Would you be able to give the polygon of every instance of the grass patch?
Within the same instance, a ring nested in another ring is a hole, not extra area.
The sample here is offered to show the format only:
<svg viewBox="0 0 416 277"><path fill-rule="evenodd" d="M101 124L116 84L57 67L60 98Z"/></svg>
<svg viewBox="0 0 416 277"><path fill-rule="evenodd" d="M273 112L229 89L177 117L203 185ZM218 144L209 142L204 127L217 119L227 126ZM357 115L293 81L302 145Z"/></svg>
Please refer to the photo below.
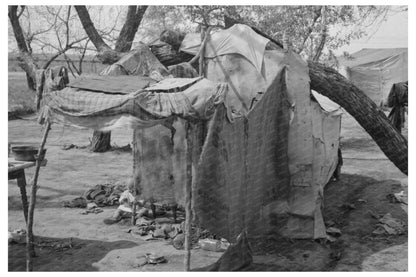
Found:
<svg viewBox="0 0 416 277"><path fill-rule="evenodd" d="M33 113L35 110L35 92L27 88L26 76L24 72L8 72L8 108L9 116L16 116Z"/></svg>

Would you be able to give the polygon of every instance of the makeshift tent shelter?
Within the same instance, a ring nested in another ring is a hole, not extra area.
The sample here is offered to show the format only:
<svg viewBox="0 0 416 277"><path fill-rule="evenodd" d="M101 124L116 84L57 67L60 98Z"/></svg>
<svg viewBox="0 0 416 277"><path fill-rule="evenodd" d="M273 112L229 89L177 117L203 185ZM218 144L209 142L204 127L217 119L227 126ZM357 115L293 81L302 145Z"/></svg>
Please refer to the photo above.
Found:
<svg viewBox="0 0 416 277"><path fill-rule="evenodd" d="M377 104L386 104L388 94L393 84L398 82L407 81L408 79L408 52L407 48L395 48L373 49L366 48L352 54L348 57L342 57L338 59L341 66L340 72L351 81L359 88L363 91Z"/></svg>
<svg viewBox="0 0 416 277"><path fill-rule="evenodd" d="M283 50L266 50L267 40L253 32L248 26L236 24L231 29L214 32L208 42L205 54L205 79L166 79L147 88L137 87L137 92L123 91L124 79L117 91L104 89L99 80L88 80L89 84L85 86L70 84L68 88L44 96L44 107L40 119L61 123L103 130L109 130L118 126L136 127L134 144L136 177L140 178L141 196L152 201L165 201L184 204L186 145L183 119L193 125L191 135L195 144L192 154L193 169L192 200L194 220L203 227L232 241L245 229L250 237L274 231L293 238L321 238L326 236L321 210L324 186L329 180L337 165L340 127L340 117L339 106L331 110L323 110L319 94L311 94L307 64L296 54ZM241 33L247 49L241 52ZM185 80L185 90L178 87L178 83L183 84ZM139 77L132 77L131 82L139 82ZM90 88L102 87L98 92ZM112 82L117 83L116 76Z"/></svg>
<svg viewBox="0 0 416 277"><path fill-rule="evenodd" d="M205 58L206 64L205 77L211 80L229 83L230 92L228 96L230 108L236 115L234 122L227 122L219 110L208 130L204 149L201 155L194 192L194 207L197 219L202 226L214 228L215 232L227 238L237 235L242 228L247 228L249 236L278 230L286 236L300 238L317 238L326 236L320 208L322 201L324 185L328 182L337 164L337 154L339 143L340 121L339 107L334 110L324 111L311 95L307 65L298 55L282 50L265 50L268 40L257 34L248 26L237 24L231 28L213 33L206 46ZM184 39L180 50L195 55L199 38L191 34Z"/></svg>

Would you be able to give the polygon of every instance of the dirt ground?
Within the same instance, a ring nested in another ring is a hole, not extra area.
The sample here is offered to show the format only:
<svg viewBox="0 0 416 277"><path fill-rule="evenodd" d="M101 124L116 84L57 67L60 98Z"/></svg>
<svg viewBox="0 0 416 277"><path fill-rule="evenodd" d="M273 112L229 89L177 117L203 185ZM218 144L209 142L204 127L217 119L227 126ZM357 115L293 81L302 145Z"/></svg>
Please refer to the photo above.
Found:
<svg viewBox="0 0 416 277"><path fill-rule="evenodd" d="M52 129L47 144L47 166L42 168L38 182L40 186L36 205L34 230L39 245L36 249L37 256L34 261L34 271L183 271L184 251L177 250L165 241L142 241L127 233L128 225L118 224L109 226L103 224L103 219L111 215L114 208L105 208L103 213L82 215L83 209L62 208L62 201L74 199L94 185L117 181L130 177L132 170L132 152L116 150L101 154L92 153L85 149L61 150L63 144L87 145L93 131L55 125ZM407 176L403 174L390 162L366 133L349 115L344 114L342 126L342 139L344 162L341 179L326 186L323 214L326 222L341 230L341 236L333 243L304 240L290 240L273 236L251 241L254 255L254 264L251 270L260 271L407 271L407 232L403 235L372 235L378 221L374 216L390 213L407 224L407 206L391 202L387 196L393 192L407 191ZM34 118L9 120L8 131L9 143L38 145L43 132ZM15 180L10 180L8 188L8 229L13 230L25 227L18 187ZM9 244L8 271L25 271L25 244ZM197 249L192 251L191 268L199 268L214 263L222 254ZM137 266L145 253L156 253L165 256L169 261L165 264ZM118 130L112 133L112 143L123 147L132 141L132 130ZM30 168L26 174L29 183L34 171Z"/></svg>

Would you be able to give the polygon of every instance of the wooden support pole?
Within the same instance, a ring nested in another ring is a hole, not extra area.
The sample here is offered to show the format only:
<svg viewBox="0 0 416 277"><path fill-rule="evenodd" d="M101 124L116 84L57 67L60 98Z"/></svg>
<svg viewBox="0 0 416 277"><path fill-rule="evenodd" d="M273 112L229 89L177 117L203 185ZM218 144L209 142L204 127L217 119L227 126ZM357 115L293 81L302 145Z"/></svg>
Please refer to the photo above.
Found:
<svg viewBox="0 0 416 277"><path fill-rule="evenodd" d="M135 226L136 222L136 215L137 207L136 198L137 194L135 190L134 192L134 197L135 199L133 203L132 212L131 225L134 226ZM136 185L133 186L136 188Z"/></svg>
<svg viewBox="0 0 416 277"><path fill-rule="evenodd" d="M191 64L196 63L194 62L199 61L201 67L201 58L203 62L205 48L208 40L209 39L208 34L209 36L211 29L212 31L212 27L208 27L208 28L201 37L201 44L200 48L198 52L188 63ZM200 69L200 76L202 75Z"/></svg>
<svg viewBox="0 0 416 277"><path fill-rule="evenodd" d="M42 140L38 152L36 159L36 167L31 189L31 193L28 214L27 228L26 241L26 249L27 253L26 254L27 259L26 267L27 271L33 271L34 244L33 227L35 203L36 203L37 183L40 167L42 163L43 158L44 158L41 154L44 148L48 134L51 128L51 125L49 121L47 121L44 132Z"/></svg>
<svg viewBox="0 0 416 277"><path fill-rule="evenodd" d="M142 131L143 133L143 129L134 128L133 131L132 151L133 157L133 170L134 192L135 200L137 200L137 194L140 193L139 190L140 183L142 171L142 154L143 156L141 145L139 145L143 136L141 133ZM136 219L135 215L138 208L138 203L133 204L133 215L131 220L131 224L134 226L136 223Z"/></svg>
<svg viewBox="0 0 416 277"><path fill-rule="evenodd" d="M203 27L201 31L201 41L202 41L200 49L199 64L199 76L203 76L204 68L204 62L205 46L208 39L208 36L209 34L205 27Z"/></svg>
<svg viewBox="0 0 416 277"><path fill-rule="evenodd" d="M187 143L186 156L186 173L185 196L185 241L184 243L186 252L184 261L185 271L190 271L191 246L191 232L192 212L191 208L192 196L192 163L193 141L192 130L191 123L186 122L186 139Z"/></svg>
<svg viewBox="0 0 416 277"><path fill-rule="evenodd" d="M21 195L23 209L25 221L25 222L27 226L28 220L28 204L26 188L26 179L24 169L22 169L18 175L17 179L17 183L19 187Z"/></svg>

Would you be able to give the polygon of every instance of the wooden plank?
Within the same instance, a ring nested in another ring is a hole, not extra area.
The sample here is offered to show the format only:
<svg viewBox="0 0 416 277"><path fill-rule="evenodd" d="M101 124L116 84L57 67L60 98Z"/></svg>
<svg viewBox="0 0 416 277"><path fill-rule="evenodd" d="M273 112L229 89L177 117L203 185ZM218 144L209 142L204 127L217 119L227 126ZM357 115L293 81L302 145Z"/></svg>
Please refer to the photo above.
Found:
<svg viewBox="0 0 416 277"><path fill-rule="evenodd" d="M36 162L22 161L17 161L13 159L15 158L9 158L8 163L8 173L12 173L20 170L32 167L36 165ZM46 166L48 160L44 158L41 162L40 166Z"/></svg>
<svg viewBox="0 0 416 277"><path fill-rule="evenodd" d="M32 167L35 166L36 162L22 161L17 161L13 158L8 158L8 173L9 173Z"/></svg>
<svg viewBox="0 0 416 277"><path fill-rule="evenodd" d="M84 90L94 91L103 93L107 93L126 94L136 92L153 84L157 82L150 77L130 76L122 76L97 76L78 78L69 83L67 86Z"/></svg>

